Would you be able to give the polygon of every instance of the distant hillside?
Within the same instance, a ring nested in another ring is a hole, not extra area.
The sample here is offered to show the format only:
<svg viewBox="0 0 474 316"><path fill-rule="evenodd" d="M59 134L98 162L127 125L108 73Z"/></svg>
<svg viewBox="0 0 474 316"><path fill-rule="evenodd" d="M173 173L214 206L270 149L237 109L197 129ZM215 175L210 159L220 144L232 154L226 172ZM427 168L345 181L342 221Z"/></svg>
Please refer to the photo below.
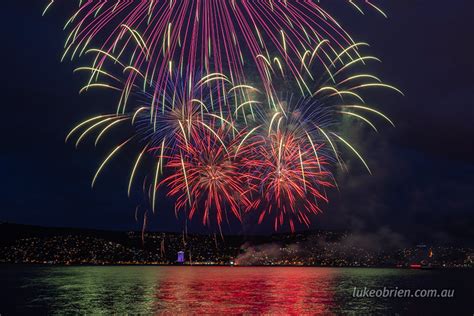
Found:
<svg viewBox="0 0 474 316"><path fill-rule="evenodd" d="M127 236L124 232L120 232L96 230L75 228L68 228L46 227L19 224L5 223L0 223L0 245L9 244L19 239L34 237L42 238L54 236L61 236L73 234L75 235L92 236L100 237L108 239L122 239Z"/></svg>

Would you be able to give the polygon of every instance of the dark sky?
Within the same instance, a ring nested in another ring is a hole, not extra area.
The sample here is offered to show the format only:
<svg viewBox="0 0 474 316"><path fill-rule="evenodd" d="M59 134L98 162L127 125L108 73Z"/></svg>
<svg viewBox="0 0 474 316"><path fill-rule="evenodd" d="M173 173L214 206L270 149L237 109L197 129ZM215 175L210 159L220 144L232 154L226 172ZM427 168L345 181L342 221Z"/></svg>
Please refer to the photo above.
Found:
<svg viewBox="0 0 474 316"><path fill-rule="evenodd" d="M361 16L334 1L323 1L357 40L371 43L370 53L381 58L384 62L375 68L376 73L405 92L406 96L386 95L376 104L396 122L397 128L384 128L376 135L361 131L357 133L357 145L367 158L374 173L372 178L349 159L350 172L339 176L340 192L332 192L330 205L324 206L324 213L315 219L313 228L350 230L358 232L369 232L408 241L473 243L474 219L474 155L474 69L473 38L474 2L461 0L447 1L434 0L418 1L379 1L391 17L387 20L374 13ZM126 175L129 171L129 163L116 163L103 175L95 189L90 190L90 181L104 152L85 146L76 151L71 144L64 145L64 136L75 122L110 109L110 99L99 94L78 95L81 81L72 74L75 64L59 62L65 35L62 31L63 20L69 12L54 12L42 19L43 1L6 1L0 13L3 57L1 83L2 94L1 153L1 197L0 220L27 224L108 229L128 229L137 228L133 215L137 201L126 197ZM151 219L151 229L180 231L182 223L176 221L169 203L161 202L161 213ZM258 228L245 224L247 232L269 232L268 227ZM236 234L243 229L238 225L228 230Z"/></svg>

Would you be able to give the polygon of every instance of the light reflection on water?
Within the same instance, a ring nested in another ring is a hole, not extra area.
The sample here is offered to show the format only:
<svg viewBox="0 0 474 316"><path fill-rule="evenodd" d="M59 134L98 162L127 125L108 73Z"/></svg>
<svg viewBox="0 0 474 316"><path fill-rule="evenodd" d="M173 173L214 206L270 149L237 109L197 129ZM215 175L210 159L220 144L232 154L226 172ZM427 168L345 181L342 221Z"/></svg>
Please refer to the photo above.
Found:
<svg viewBox="0 0 474 316"><path fill-rule="evenodd" d="M291 267L270 268L266 267L154 267L146 266L68 267L0 266L0 280L5 286L1 290L0 313L17 312L110 314L115 313L132 313L149 314L167 311L173 313L224 314L246 313L283 314L337 314L354 312L366 314L408 313L436 314L458 308L470 309L470 297L474 297L472 285L466 286L464 280L472 280L473 271L415 271L392 269L295 268ZM445 299L440 306L440 299L367 299L351 297L355 286L373 288L456 288L456 299Z"/></svg>

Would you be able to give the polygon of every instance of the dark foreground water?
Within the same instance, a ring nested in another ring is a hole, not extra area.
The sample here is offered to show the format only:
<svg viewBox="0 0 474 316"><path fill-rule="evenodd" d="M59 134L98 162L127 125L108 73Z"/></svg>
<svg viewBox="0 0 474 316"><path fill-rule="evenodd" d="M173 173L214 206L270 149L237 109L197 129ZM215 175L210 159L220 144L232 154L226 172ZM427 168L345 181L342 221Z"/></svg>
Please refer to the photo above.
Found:
<svg viewBox="0 0 474 316"><path fill-rule="evenodd" d="M443 270L419 271L395 269L320 268L268 267L160 267L122 266L100 267L49 267L0 265L0 315L33 314L97 314L124 313L147 314L166 312L173 314L193 313L198 314L233 314L237 313L258 314L357 314L446 315L474 315L474 270ZM373 289L432 289L455 289L454 298L353 298L354 287Z"/></svg>

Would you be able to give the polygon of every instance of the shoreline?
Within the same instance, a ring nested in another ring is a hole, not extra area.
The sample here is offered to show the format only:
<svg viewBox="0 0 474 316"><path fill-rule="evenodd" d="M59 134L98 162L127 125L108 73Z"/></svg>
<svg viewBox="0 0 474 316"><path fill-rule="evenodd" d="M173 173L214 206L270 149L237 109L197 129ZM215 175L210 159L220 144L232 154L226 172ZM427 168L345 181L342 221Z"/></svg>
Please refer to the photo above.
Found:
<svg viewBox="0 0 474 316"><path fill-rule="evenodd" d="M139 263L135 264L131 263L115 263L93 264L89 263L85 264L46 263L16 263L0 262L0 266L14 266L59 267L180 267L184 268L195 267L217 267L240 268L324 268L345 269L349 268L358 269L378 269L415 270L467 270L474 269L471 267L430 267L412 268L408 266L399 267L401 266L332 266L310 265L248 265L215 264L169 264Z"/></svg>

